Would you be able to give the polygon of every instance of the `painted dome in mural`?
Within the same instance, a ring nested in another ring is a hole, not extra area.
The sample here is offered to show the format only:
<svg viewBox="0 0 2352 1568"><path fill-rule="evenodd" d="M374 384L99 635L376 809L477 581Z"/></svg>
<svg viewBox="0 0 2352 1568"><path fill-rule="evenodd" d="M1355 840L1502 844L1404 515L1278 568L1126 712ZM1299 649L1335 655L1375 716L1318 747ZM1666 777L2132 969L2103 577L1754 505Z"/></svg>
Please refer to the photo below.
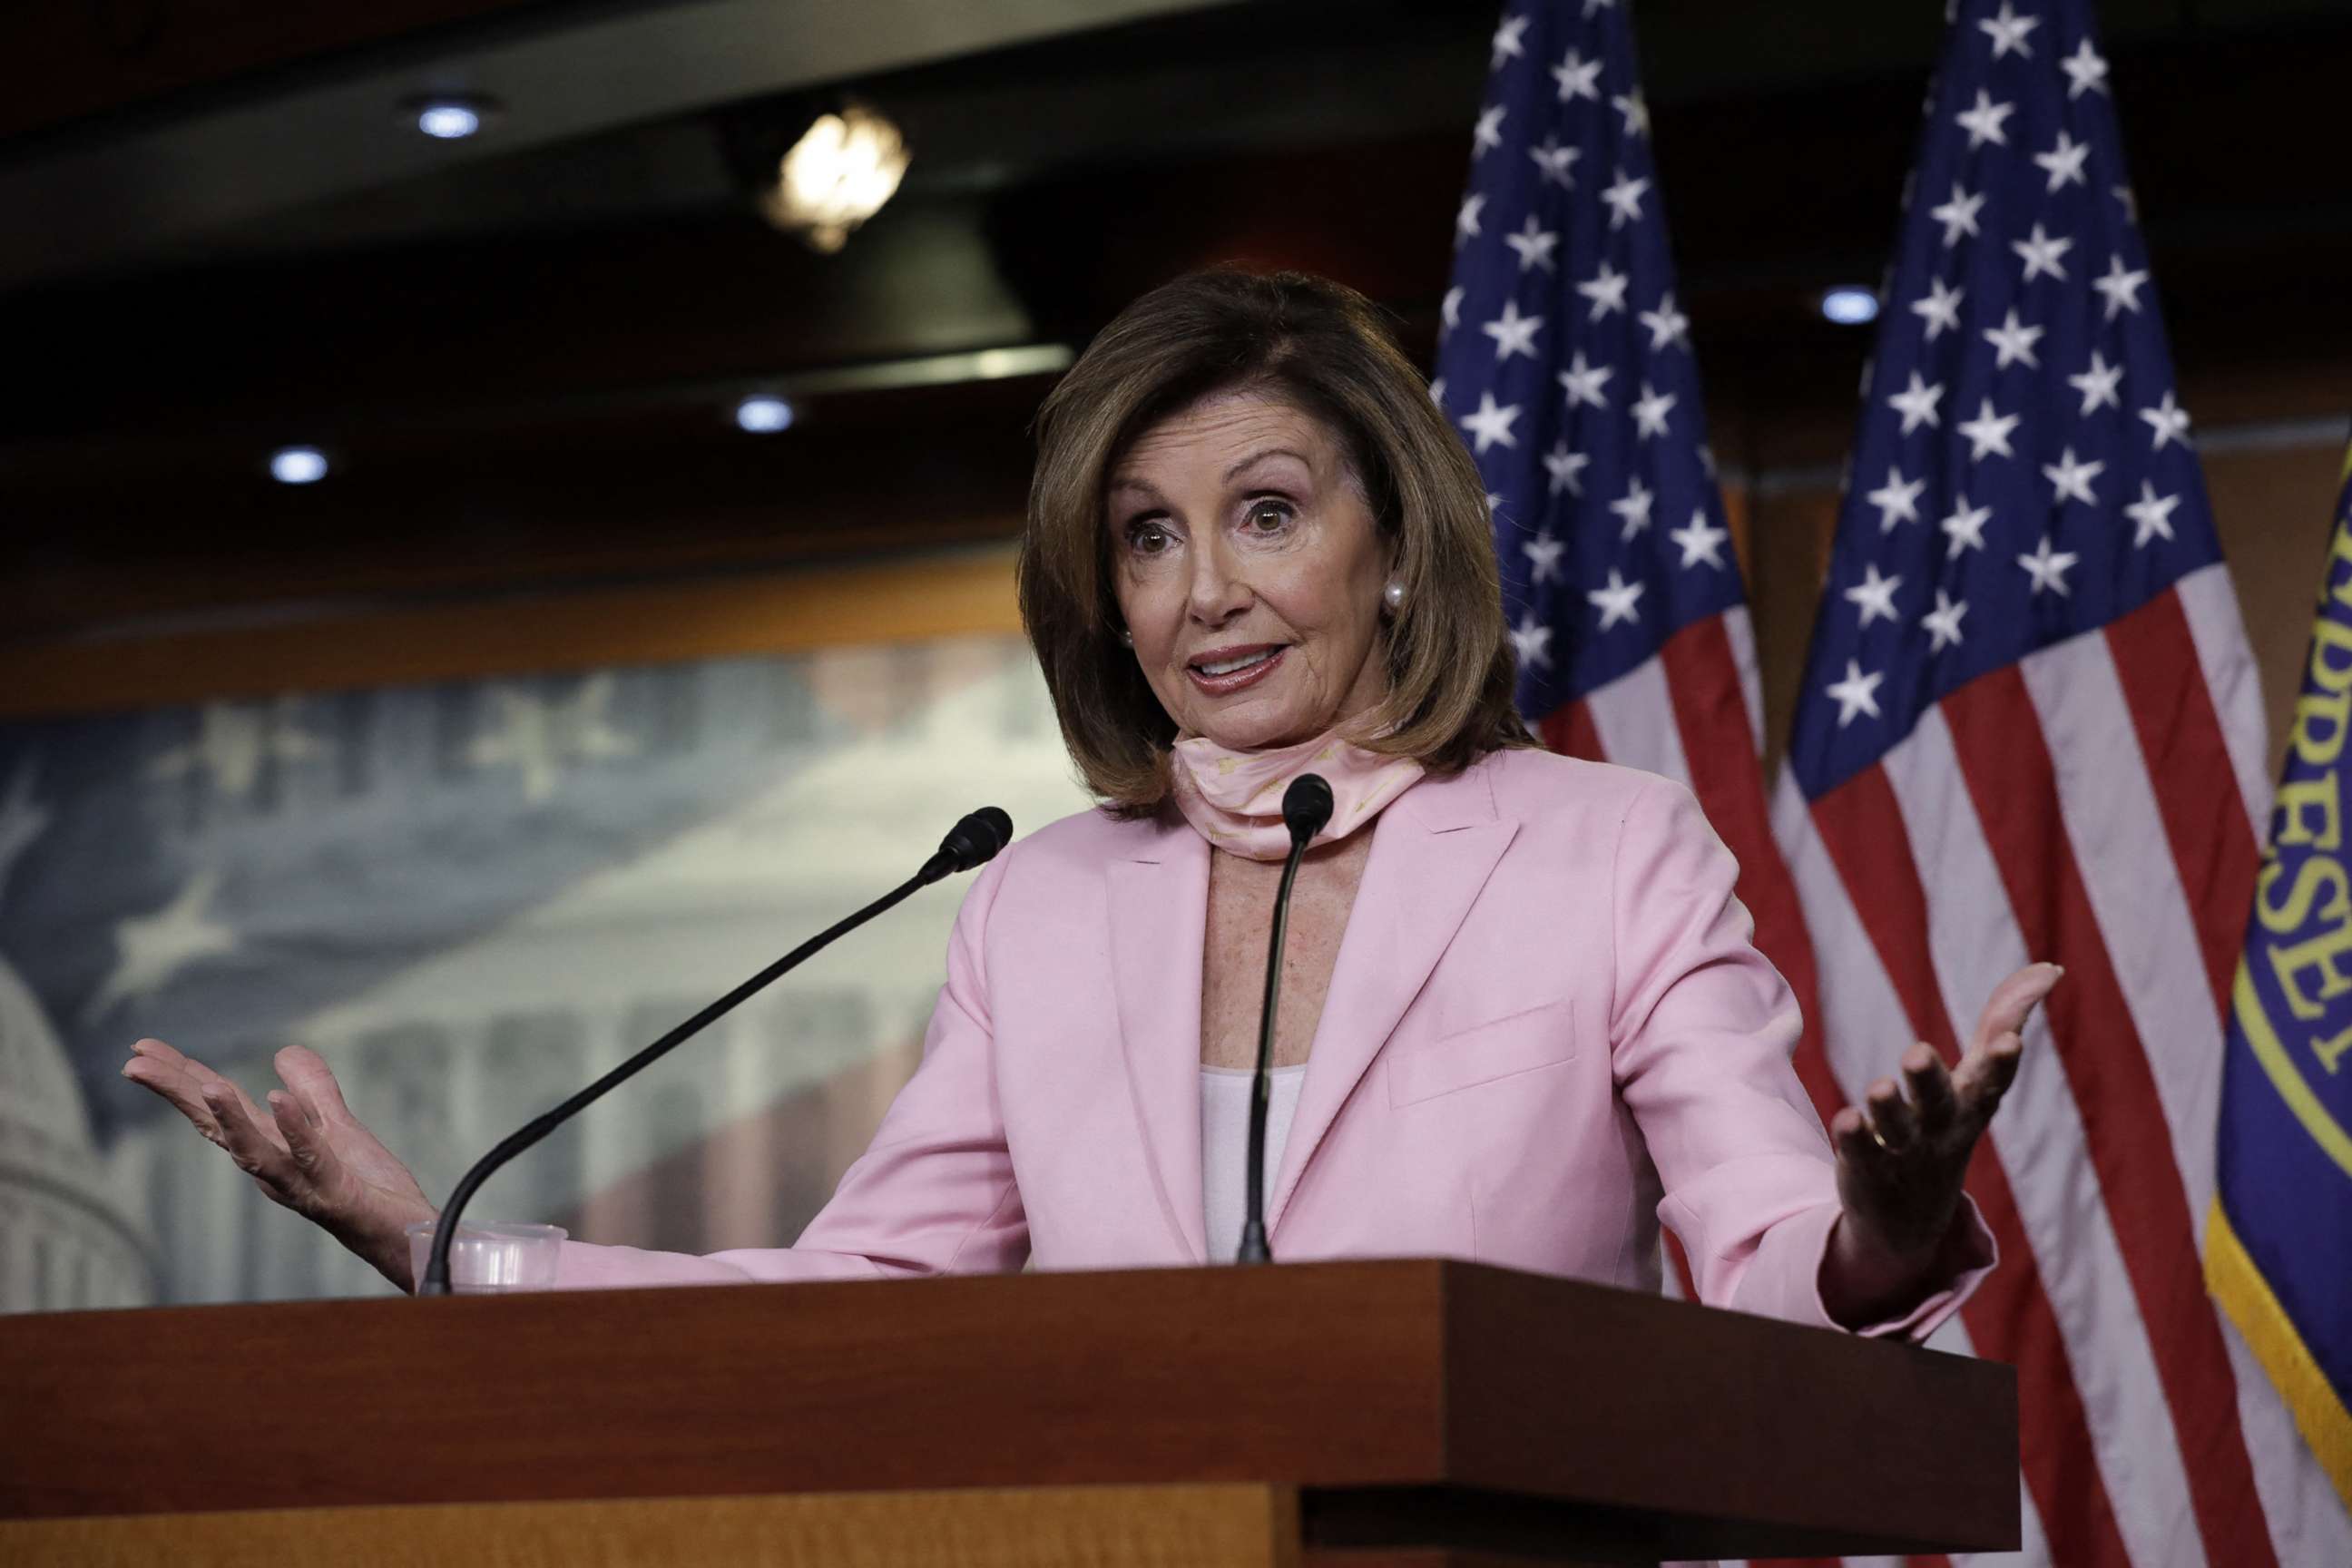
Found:
<svg viewBox="0 0 2352 1568"><path fill-rule="evenodd" d="M152 1299L152 1269L141 1229L119 1201L94 1145L88 1111L61 1042L37 999L5 958L0 956L0 1311L136 1305Z"/></svg>

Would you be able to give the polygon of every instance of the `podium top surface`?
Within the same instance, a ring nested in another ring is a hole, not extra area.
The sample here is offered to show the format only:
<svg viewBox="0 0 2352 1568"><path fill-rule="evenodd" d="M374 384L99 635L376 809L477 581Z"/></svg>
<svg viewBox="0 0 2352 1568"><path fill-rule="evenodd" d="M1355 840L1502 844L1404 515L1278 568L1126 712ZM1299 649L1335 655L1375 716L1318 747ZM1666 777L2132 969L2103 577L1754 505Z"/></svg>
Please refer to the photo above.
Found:
<svg viewBox="0 0 2352 1568"><path fill-rule="evenodd" d="M26 1518L351 1504L1227 1480L1270 1481L1307 1489L1507 1493L1634 1514L1668 1513L1745 1525L1791 1542L1996 1547L2014 1542L2018 1506L2015 1378L2009 1367L1567 1280L1454 1262L1405 1261L197 1307L0 1318L0 1517Z"/></svg>

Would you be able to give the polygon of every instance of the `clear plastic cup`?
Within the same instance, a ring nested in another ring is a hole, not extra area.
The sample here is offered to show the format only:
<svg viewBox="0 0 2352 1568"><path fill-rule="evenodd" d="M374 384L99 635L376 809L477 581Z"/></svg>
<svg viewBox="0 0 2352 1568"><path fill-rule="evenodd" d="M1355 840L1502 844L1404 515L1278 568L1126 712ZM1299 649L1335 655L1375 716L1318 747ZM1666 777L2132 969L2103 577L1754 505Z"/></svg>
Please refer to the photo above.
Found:
<svg viewBox="0 0 2352 1568"><path fill-rule="evenodd" d="M561 1245L568 1234L563 1228L550 1225L462 1222L448 1255L452 1289L457 1294L485 1294L551 1289L556 1277ZM422 1283L438 1220L425 1220L407 1225L413 1279Z"/></svg>

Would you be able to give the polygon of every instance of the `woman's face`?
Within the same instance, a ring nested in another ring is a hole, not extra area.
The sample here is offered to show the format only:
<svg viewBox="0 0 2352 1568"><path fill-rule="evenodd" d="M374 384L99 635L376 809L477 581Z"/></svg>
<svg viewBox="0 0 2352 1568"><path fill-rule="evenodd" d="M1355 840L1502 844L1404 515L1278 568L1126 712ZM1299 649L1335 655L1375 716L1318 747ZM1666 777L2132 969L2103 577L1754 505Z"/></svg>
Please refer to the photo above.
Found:
<svg viewBox="0 0 2352 1568"><path fill-rule="evenodd" d="M1393 563L1339 442L1318 420L1263 392L1213 395L1148 429L1117 463L1106 492L1116 595L1145 679L1181 731L1236 750L1260 749L1304 741L1379 702L1388 687L1380 623L1382 590Z"/></svg>

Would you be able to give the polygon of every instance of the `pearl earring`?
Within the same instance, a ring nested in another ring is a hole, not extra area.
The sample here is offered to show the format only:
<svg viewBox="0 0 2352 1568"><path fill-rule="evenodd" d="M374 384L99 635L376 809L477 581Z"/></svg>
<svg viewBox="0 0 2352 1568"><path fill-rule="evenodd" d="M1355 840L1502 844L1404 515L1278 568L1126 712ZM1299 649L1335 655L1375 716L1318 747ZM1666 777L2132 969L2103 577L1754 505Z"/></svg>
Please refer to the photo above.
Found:
<svg viewBox="0 0 2352 1568"><path fill-rule="evenodd" d="M1404 588L1401 581L1391 578L1385 586L1382 595L1383 603L1391 613L1401 609L1404 597Z"/></svg>
<svg viewBox="0 0 2352 1568"><path fill-rule="evenodd" d="M1118 639L1123 645L1131 648L1133 645L1133 638L1131 631L1125 627L1121 627L1118 634Z"/></svg>

